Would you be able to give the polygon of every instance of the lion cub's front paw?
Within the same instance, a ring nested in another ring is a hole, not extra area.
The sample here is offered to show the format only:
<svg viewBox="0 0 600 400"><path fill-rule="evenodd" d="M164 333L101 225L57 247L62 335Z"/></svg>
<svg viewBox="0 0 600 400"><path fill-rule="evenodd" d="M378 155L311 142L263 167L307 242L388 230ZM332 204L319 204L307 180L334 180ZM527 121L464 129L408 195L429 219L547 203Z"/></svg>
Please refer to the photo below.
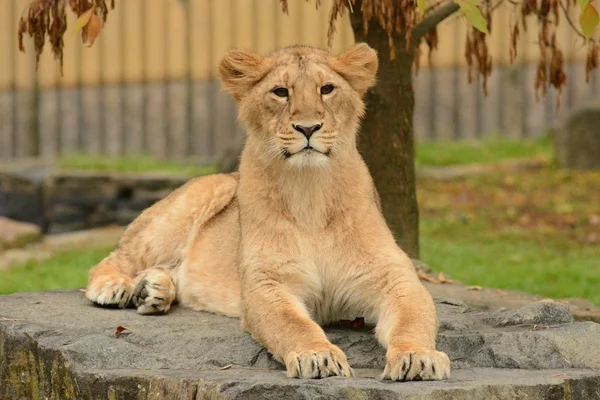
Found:
<svg viewBox="0 0 600 400"><path fill-rule="evenodd" d="M330 376L335 376L350 377L354 375L347 361L345 354L336 346L330 344L316 347L312 349L303 350L298 352L292 352L288 354L285 360L286 368L286 373L288 377L298 378L313 379L324 378Z"/></svg>
<svg viewBox="0 0 600 400"><path fill-rule="evenodd" d="M385 369L381 378L396 381L427 380L440 380L449 378L450 374L450 361L446 353L441 352L429 349L412 349L400 351L394 351L392 348L388 353Z"/></svg>
<svg viewBox="0 0 600 400"><path fill-rule="evenodd" d="M109 275L101 276L95 279L87 286L85 294L87 298L98 305L107 306L117 306L124 309L127 305L132 295L134 287L132 279L126 275L120 274Z"/></svg>
<svg viewBox="0 0 600 400"><path fill-rule="evenodd" d="M137 308L138 313L143 314L157 314L166 313L169 309L176 297L176 291L174 283L167 273L160 269L153 269L142 272L136 279L137 283L132 297L132 302Z"/></svg>

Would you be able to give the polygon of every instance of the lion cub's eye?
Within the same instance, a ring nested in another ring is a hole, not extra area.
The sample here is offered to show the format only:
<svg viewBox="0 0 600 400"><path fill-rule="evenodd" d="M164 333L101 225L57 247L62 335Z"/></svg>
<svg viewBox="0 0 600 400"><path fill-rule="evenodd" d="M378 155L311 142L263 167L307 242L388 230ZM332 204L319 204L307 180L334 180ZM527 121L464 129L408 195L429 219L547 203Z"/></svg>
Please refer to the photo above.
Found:
<svg viewBox="0 0 600 400"><path fill-rule="evenodd" d="M280 87L273 90L273 93L279 97L287 97L289 96L289 92L288 89Z"/></svg>
<svg viewBox="0 0 600 400"><path fill-rule="evenodd" d="M320 92L322 95L326 95L331 93L334 89L334 86L332 85L326 85L322 87L321 86Z"/></svg>

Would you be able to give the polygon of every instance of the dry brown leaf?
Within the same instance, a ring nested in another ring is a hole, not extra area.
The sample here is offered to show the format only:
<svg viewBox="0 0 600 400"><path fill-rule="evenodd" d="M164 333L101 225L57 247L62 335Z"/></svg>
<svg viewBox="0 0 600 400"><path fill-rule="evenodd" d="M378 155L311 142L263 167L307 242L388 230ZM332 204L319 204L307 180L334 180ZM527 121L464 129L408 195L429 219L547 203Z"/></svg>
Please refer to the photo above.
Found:
<svg viewBox="0 0 600 400"><path fill-rule="evenodd" d="M343 326L349 326L355 328L363 328L365 325L364 318L362 317L358 317L353 320L340 320L340 324Z"/></svg>
<svg viewBox="0 0 600 400"><path fill-rule="evenodd" d="M126 327L122 326L117 326L117 327L114 334L117 339L120 338L122 332L127 330L128 331L133 332L132 330Z"/></svg>
<svg viewBox="0 0 600 400"><path fill-rule="evenodd" d="M91 17L87 26L87 47L91 47L99 35L102 29L102 23L101 18L94 14Z"/></svg>
<svg viewBox="0 0 600 400"><path fill-rule="evenodd" d="M439 280L434 277L433 277L422 271L417 271L418 277L423 280L430 283L434 283L436 284L440 283Z"/></svg>
<svg viewBox="0 0 600 400"><path fill-rule="evenodd" d="M447 277L444 273L440 271L438 274L438 277L439 283L443 284L447 283L450 284L454 282L453 280Z"/></svg>

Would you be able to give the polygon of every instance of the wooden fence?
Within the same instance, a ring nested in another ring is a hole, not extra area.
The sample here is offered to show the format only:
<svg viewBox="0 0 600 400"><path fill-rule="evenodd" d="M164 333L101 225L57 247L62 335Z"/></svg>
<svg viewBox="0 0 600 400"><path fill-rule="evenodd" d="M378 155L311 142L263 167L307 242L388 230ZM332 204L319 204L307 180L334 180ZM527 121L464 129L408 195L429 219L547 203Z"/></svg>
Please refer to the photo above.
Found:
<svg viewBox="0 0 600 400"><path fill-rule="evenodd" d="M289 16L283 14L278 0L118 0L100 37L93 47L87 49L68 31L65 40L64 75L60 75L58 66L47 48L41 59L39 70L35 70L30 42L26 54L18 52L16 34L18 19L29 0L3 0L0 4L0 161L29 156L54 157L60 154L77 153L119 155L148 153L161 158L194 156L218 158L243 131L236 123L234 104L221 90L215 78L218 61L225 51L233 47L247 48L264 54L278 47L298 43L327 48L326 35L330 0L321 0L321 9L315 10L314 1L290 0ZM533 83L537 53L535 28L521 37L518 63L508 66L509 22L512 10L508 5L498 10L490 43L495 70L489 83L491 95L484 97L478 84L468 85L463 55L466 24L456 15L441 24L439 50L433 55L433 67L429 68L424 54L421 71L414 77L416 97L415 127L418 140L480 138L494 133L519 137L537 134L558 118L554 92L541 102L535 102ZM600 90L598 79L594 76L591 84L586 84L582 64L585 48L566 23L562 25L559 38L567 52L569 84L564 95L561 113L596 96ZM354 40L347 16L339 21L332 50L337 53L352 44ZM74 17L70 15L69 26L73 27Z"/></svg>

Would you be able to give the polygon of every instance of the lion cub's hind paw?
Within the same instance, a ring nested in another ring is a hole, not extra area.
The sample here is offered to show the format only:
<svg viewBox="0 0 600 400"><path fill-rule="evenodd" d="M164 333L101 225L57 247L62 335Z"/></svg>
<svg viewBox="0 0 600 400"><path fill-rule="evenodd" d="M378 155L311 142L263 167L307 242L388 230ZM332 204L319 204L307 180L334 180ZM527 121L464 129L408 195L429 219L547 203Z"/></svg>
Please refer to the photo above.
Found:
<svg viewBox="0 0 600 400"><path fill-rule="evenodd" d="M141 274L137 281L131 300L133 304L137 309L138 313L143 314L162 314L167 313L176 297L176 289L170 277L162 270L150 270Z"/></svg>
<svg viewBox="0 0 600 400"><path fill-rule="evenodd" d="M401 381L424 380L439 380L448 379L450 375L450 361L446 353L441 352L434 350L422 349L424 350L405 351L399 352L389 357L387 362L381 379L386 380Z"/></svg>
<svg viewBox="0 0 600 400"><path fill-rule="evenodd" d="M290 354L287 358L286 367L286 375L292 378L315 379L325 378L331 376L337 376L348 377L355 376L348 363L344 354L340 351L334 351L324 350L322 351L305 351Z"/></svg>
<svg viewBox="0 0 600 400"><path fill-rule="evenodd" d="M107 275L95 279L86 289L86 297L94 303L104 307L114 307L125 308L129 302L134 288L132 279L124 275Z"/></svg>

